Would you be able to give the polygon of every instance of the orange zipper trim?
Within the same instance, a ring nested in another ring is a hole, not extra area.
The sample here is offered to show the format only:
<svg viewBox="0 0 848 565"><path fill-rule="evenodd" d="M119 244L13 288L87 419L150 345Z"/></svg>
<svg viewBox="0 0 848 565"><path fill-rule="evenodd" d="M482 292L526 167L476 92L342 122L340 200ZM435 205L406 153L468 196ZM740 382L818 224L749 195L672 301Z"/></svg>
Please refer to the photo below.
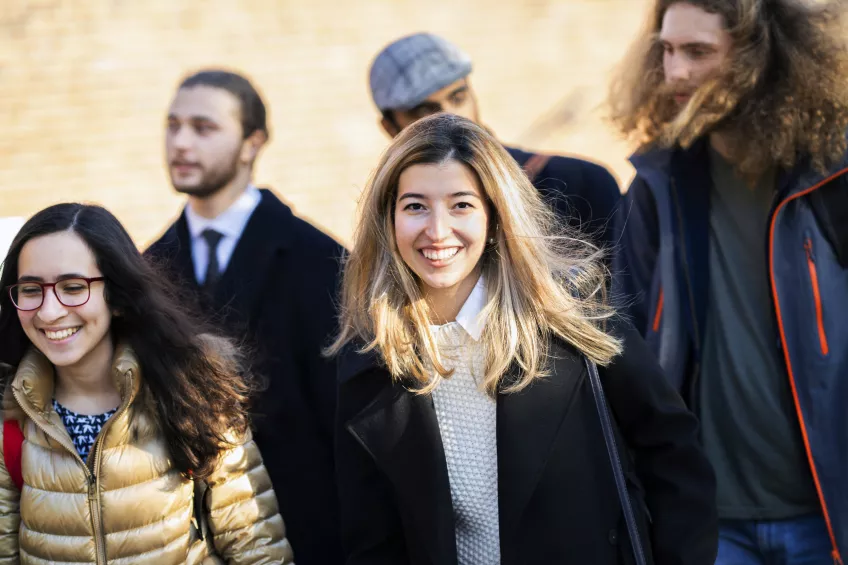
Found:
<svg viewBox="0 0 848 565"><path fill-rule="evenodd" d="M815 191L834 179L848 172L848 167L825 179L813 186L791 196L780 202L771 218L769 233L769 267L770 281L778 328L790 383L801 432L811 472L823 512L824 517L833 548L832 555L835 565L844 565L837 545L832 523L822 489L818 473L816 469L810 445L809 438L799 400L797 388L791 363L779 300L774 269L774 249L776 220L782 208L792 201Z"/></svg>
<svg viewBox="0 0 848 565"><path fill-rule="evenodd" d="M654 332L658 332L659 329L664 307L664 289L660 288L656 311L655 314L652 327Z"/></svg>
<svg viewBox="0 0 848 565"><path fill-rule="evenodd" d="M823 311L821 298L818 281L817 271L813 255L812 239L807 238L805 242L805 248L807 256L807 260L814 297L819 338L822 355L828 355L829 349L823 319Z"/></svg>

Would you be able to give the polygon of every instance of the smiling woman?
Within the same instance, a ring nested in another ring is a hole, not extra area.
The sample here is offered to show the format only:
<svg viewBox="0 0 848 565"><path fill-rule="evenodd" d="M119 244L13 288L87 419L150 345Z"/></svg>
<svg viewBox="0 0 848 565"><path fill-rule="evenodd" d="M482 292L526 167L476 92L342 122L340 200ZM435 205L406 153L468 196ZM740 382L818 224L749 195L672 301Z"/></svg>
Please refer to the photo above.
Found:
<svg viewBox="0 0 848 565"><path fill-rule="evenodd" d="M463 117L443 113L423 119L403 130L388 148L363 194L354 246L345 265L340 335L328 352L340 354L336 442L336 460L346 564L417 565L422 564L495 565L567 563L631 564L637 546L645 545L649 563L714 564L717 533L711 470L697 444L697 425L638 336L604 301L605 277L595 249L578 234L561 231L553 213L513 159L488 132ZM587 359L602 365L601 376L625 446L608 453L587 375ZM609 454L623 461L631 491L617 490ZM637 508L628 533L618 501L629 496Z"/></svg>
<svg viewBox="0 0 848 565"><path fill-rule="evenodd" d="M422 293L432 308L435 322L445 323L455 319L461 305L470 293L481 273L480 261L490 232L488 206L473 168L453 160L440 164L415 164L400 174L397 201L395 209L395 236L399 252L404 261L422 282Z"/></svg>
<svg viewBox="0 0 848 565"><path fill-rule="evenodd" d="M50 361L57 370L54 398L61 404L81 413L98 414L117 407L121 399L111 377L111 365L114 349L110 328L112 315L105 299L103 278L97 266L94 256L80 236L71 231L63 231L31 239L24 244L18 257L18 284L11 286L9 294L18 311L19 321L27 337Z"/></svg>
<svg viewBox="0 0 848 565"><path fill-rule="evenodd" d="M361 339L380 350L393 376L412 376L427 393L439 382L432 378L430 366L442 377L451 373L442 363L428 330L429 324L452 321L482 275L493 301L485 339L491 346L487 348L485 387L491 394L501 385L508 367L515 361L528 369L506 389L517 391L546 374L547 336L555 335L579 347L596 362L606 365L620 348L617 338L602 331L595 322L612 317L613 311L602 298L605 281L599 251L576 234L564 231L555 215L514 161L491 135L465 118L445 114L425 119L412 135L401 131L366 189L352 254L346 264L342 292L342 333L331 351L337 352L350 340Z"/></svg>
<svg viewBox="0 0 848 565"><path fill-rule="evenodd" d="M198 332L202 325L174 301L175 292L142 257L117 218L101 207L64 203L43 210L26 222L11 244L0 279L0 362L14 367L3 397L3 448L21 452L20 468L5 467L16 459L3 457L0 466L0 558L22 563L88 562L100 565L112 560L163 564L202 563L222 557L229 563L290 563L291 554L273 490L249 430L246 408L251 385L241 373L238 351L228 341ZM23 430L23 442L14 447L12 430ZM84 508L68 500L87 500ZM227 505L225 516L217 510Z"/></svg>

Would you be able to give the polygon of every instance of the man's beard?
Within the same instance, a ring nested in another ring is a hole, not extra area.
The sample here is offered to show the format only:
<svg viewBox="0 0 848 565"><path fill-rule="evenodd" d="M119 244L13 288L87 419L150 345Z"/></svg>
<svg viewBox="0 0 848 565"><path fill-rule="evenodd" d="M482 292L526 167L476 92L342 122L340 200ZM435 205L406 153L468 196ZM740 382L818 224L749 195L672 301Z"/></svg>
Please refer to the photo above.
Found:
<svg viewBox="0 0 848 565"><path fill-rule="evenodd" d="M714 132L731 128L734 114L740 99L747 93L741 89L732 87L720 79L725 77L717 77L692 92L690 98L684 103L679 103L674 96L679 88L673 85L663 85L656 96L654 110L660 118L661 127L660 138L662 145L667 146L679 145L686 148L699 138Z"/></svg>
<svg viewBox="0 0 848 565"><path fill-rule="evenodd" d="M662 84L658 87L653 104L653 111L659 118L659 122L665 124L669 124L680 118L682 114L686 111L689 104L695 96L699 89L689 88L690 96L685 102L679 102L675 97L678 92L683 91L687 91L687 88L674 84Z"/></svg>
<svg viewBox="0 0 848 565"><path fill-rule="evenodd" d="M176 191L180 193L196 197L202 199L208 198L218 193L232 181L238 173L239 156L237 153L230 164L227 167L207 172L201 165L202 177L199 183L191 186L178 186L172 182Z"/></svg>

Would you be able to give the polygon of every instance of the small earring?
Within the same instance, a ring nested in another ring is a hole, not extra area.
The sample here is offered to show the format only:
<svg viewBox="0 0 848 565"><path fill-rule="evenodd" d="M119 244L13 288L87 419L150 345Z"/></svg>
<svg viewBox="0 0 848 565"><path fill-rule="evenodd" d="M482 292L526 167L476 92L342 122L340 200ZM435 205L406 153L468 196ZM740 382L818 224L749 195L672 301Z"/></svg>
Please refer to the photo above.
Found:
<svg viewBox="0 0 848 565"><path fill-rule="evenodd" d="M495 236L491 236L488 241L489 244L493 245L496 243L496 239ZM499 230L499 224L496 224L495 230L495 234L497 234Z"/></svg>

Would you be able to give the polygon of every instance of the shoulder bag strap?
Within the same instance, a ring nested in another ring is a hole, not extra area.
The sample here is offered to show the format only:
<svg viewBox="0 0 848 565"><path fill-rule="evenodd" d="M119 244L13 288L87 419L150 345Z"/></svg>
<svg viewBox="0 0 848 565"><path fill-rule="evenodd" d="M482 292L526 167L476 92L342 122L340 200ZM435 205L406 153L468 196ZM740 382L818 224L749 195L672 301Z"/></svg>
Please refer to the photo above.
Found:
<svg viewBox="0 0 848 565"><path fill-rule="evenodd" d="M612 423L607 403L596 364L584 355L584 361L587 368L590 382L602 428L608 453L611 463L617 490L632 546L636 565L646 565L646 561L629 494L613 430Z"/></svg>
<svg viewBox="0 0 848 565"><path fill-rule="evenodd" d="M522 165L524 170L531 183L535 183L538 176L547 164L550 159L550 155L539 154L537 153L528 158L526 162Z"/></svg>

